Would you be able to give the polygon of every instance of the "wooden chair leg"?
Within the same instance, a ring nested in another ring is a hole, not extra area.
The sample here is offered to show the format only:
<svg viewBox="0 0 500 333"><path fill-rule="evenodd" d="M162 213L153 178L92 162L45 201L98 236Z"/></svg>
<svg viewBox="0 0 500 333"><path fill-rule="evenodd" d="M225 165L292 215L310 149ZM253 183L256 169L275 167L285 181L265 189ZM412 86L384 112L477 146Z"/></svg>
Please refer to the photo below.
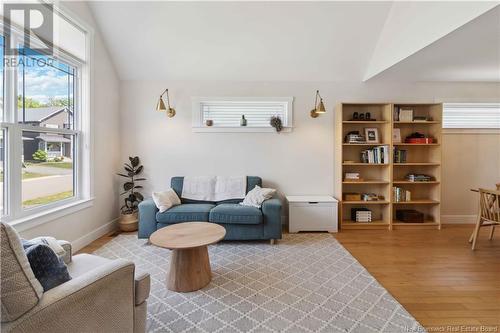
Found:
<svg viewBox="0 0 500 333"><path fill-rule="evenodd" d="M474 233L475 227L474 230L472 232L468 242L471 243L472 243L472 242L474 238Z"/></svg>
<svg viewBox="0 0 500 333"><path fill-rule="evenodd" d="M490 240L492 240L494 235L495 227L495 226L494 224L491 228L489 239Z"/></svg>
<svg viewBox="0 0 500 333"><path fill-rule="evenodd" d="M473 235L472 250L475 250L475 247L479 232L480 226L481 228L482 221L481 217L478 217L478 220L475 227Z"/></svg>

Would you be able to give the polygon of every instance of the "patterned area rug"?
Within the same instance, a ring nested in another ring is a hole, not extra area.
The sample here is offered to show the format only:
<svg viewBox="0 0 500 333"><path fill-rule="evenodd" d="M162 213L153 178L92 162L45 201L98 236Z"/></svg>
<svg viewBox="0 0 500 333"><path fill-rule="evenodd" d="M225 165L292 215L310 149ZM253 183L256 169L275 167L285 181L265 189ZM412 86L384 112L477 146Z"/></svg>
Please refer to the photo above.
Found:
<svg viewBox="0 0 500 333"><path fill-rule="evenodd" d="M135 262L136 269L149 272L152 280L151 294L148 300L147 332L329 332L426 332L416 320L329 234L312 233L308 234L285 234L283 239L273 246L266 242L223 242L209 247L213 276L212 282L201 290L190 293L176 293L165 288L165 281L169 265L170 251L153 246L131 234L118 236L94 253L109 258L126 258Z"/></svg>

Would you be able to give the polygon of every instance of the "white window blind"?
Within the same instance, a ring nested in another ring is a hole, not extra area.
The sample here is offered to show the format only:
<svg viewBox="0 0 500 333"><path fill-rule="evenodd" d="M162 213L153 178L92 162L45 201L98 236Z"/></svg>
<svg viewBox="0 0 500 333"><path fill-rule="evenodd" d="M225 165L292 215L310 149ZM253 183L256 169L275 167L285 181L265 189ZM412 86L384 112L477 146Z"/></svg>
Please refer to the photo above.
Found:
<svg viewBox="0 0 500 333"><path fill-rule="evenodd" d="M287 102L269 102L247 101L211 101L201 103L201 109L203 116L203 123L207 120L212 120L215 127L236 127L240 126L240 121L243 115L247 121L247 127L271 127L270 120L273 116L278 116L282 121L284 126L287 126L286 122Z"/></svg>
<svg viewBox="0 0 500 333"><path fill-rule="evenodd" d="M279 117L282 122L283 131L290 131L292 126L292 97L241 97L227 97L219 98L203 97L201 98L193 98L193 130L204 132L237 132L241 131L252 132L269 132L274 130L270 123L271 118L275 116ZM246 126L240 126L243 115L246 120Z"/></svg>
<svg viewBox="0 0 500 333"><path fill-rule="evenodd" d="M443 128L474 129L500 129L500 103L445 103L443 106Z"/></svg>

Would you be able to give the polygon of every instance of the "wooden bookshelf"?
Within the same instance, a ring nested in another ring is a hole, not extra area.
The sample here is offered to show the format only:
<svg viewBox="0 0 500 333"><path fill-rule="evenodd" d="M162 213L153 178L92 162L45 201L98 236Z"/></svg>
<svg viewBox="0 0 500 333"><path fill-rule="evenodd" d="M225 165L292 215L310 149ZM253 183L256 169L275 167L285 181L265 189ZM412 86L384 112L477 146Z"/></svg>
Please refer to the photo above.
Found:
<svg viewBox="0 0 500 333"><path fill-rule="evenodd" d="M339 215L340 229L385 229L408 228L440 228L441 174L442 104L410 103L341 103L337 108L335 115L336 134L335 155L337 165L335 169L336 189L336 196L342 200L344 193L374 193L384 198L376 201L341 201ZM390 162L385 164L362 163L360 157L361 151L383 145L388 146L390 151ZM345 135L353 130L364 134L364 128L377 128L380 143L344 143ZM424 223L405 223L396 219L397 209L414 209L424 214ZM396 108L412 109L415 116L424 116L432 120L422 121L399 121L395 119L394 112ZM352 221L351 208L369 208L372 212L372 222L366 223ZM404 143L405 138L415 131L435 138L434 143L424 144ZM396 202L393 197L393 186L402 188L411 192L412 200ZM434 177L430 182L406 181L405 176L410 173L425 174ZM393 163L393 149L406 150L407 158L406 163ZM370 112L373 121L360 120L352 121L353 112L363 113ZM359 181L344 180L345 172L359 172L363 179ZM393 131L396 127L400 130L402 142L393 142Z"/></svg>

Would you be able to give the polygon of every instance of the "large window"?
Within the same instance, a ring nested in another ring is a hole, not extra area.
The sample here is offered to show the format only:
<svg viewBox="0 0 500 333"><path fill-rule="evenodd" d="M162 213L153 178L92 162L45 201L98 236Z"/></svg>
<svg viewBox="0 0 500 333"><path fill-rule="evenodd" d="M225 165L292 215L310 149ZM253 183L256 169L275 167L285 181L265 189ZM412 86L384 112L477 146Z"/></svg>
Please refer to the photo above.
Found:
<svg viewBox="0 0 500 333"><path fill-rule="evenodd" d="M292 106L293 98L289 97L281 98L224 98L193 98L193 130L206 132L210 131L221 132L235 132L239 131L260 132L267 132L274 131L271 125L271 118L276 117L280 119L284 131L290 131L292 127Z"/></svg>
<svg viewBox="0 0 500 333"><path fill-rule="evenodd" d="M2 61L0 69L2 80L0 99L0 173L0 214L3 220L16 222L25 220L72 206L89 197L89 167L88 136L84 136L88 128L88 85L88 67L85 61L55 46L53 53L42 53L24 45L23 30L13 28L11 32L11 43L15 48L14 52L5 52L4 36L0 36Z"/></svg>
<svg viewBox="0 0 500 333"><path fill-rule="evenodd" d="M458 129L500 129L500 103L444 103L443 108L443 128Z"/></svg>

